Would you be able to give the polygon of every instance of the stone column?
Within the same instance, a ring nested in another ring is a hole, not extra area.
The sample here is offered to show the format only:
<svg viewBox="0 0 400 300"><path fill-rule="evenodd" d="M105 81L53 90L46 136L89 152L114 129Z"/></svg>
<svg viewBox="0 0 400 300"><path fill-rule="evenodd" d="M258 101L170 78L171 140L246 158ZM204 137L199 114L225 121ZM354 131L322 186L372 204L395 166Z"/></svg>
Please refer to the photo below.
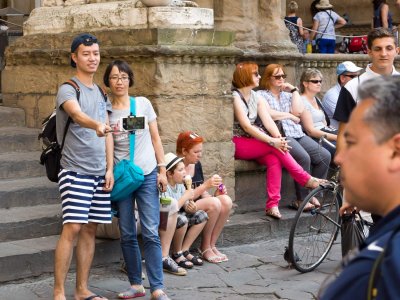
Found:
<svg viewBox="0 0 400 300"><path fill-rule="evenodd" d="M271 53L280 53L284 52L293 53L298 53L297 49L289 38L289 33L284 23L283 18L285 5L283 5L281 0L214 0L215 22L216 29L221 30L231 30L236 32L235 46L251 51L257 51Z"/></svg>

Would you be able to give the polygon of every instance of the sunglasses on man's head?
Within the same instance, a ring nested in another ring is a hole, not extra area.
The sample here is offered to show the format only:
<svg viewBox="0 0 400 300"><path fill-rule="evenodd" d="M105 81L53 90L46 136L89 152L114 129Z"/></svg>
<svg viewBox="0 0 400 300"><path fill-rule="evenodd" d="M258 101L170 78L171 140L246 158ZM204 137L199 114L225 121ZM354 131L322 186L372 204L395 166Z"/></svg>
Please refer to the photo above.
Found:
<svg viewBox="0 0 400 300"><path fill-rule="evenodd" d="M358 76L358 75L345 74L341 74L343 75L350 78L354 78Z"/></svg>
<svg viewBox="0 0 400 300"><path fill-rule="evenodd" d="M272 78L273 76L276 80L285 79L287 78L287 75L285 74L281 75L272 75Z"/></svg>
<svg viewBox="0 0 400 300"><path fill-rule="evenodd" d="M87 37L83 39L82 44L86 45L84 46L89 46L93 45L93 44L98 42L97 39L98 38Z"/></svg>

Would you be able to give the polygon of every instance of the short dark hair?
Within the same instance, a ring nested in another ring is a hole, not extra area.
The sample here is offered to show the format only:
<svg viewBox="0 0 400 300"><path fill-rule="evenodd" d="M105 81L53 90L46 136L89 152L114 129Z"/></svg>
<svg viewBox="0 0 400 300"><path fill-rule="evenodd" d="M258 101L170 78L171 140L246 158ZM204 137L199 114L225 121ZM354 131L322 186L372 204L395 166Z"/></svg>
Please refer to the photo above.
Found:
<svg viewBox="0 0 400 300"><path fill-rule="evenodd" d="M397 97L400 93L400 76L380 76L369 80L362 84L359 88L359 97L362 101L368 99L373 99L375 103L366 113L364 117L365 122L372 127L377 143L382 143L386 141L396 134L400 133L400 102Z"/></svg>
<svg viewBox="0 0 400 300"><path fill-rule="evenodd" d="M388 37L393 39L393 40L395 44L395 37L391 31L385 28L379 27L380 28L376 28L370 31L367 36L367 43L368 49L371 49L372 45L374 40Z"/></svg>
<svg viewBox="0 0 400 300"><path fill-rule="evenodd" d="M124 72L124 73L128 74L129 80L129 87L132 87L134 84L134 76L133 71L128 63L124 61L120 60L114 60L108 65L106 69L103 77L103 81L106 87L110 87L109 81L109 77L113 67L116 66L120 72Z"/></svg>

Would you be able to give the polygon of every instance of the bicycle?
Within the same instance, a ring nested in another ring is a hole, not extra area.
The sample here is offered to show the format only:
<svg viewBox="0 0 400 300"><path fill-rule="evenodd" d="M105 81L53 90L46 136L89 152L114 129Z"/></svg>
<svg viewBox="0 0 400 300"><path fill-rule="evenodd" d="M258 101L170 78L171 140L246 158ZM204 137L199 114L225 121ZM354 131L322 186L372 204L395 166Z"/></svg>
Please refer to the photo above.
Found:
<svg viewBox="0 0 400 300"><path fill-rule="evenodd" d="M288 252L285 256L295 269L302 273L313 271L316 268L321 264L328 254L336 239L341 228L342 220L339 211L342 204L343 194L343 188L340 183L340 168L337 166L334 170L333 174L328 182L322 184L310 192L301 204L295 216L290 232L289 239ZM320 207L315 207L310 210L305 211L305 207L315 198L320 202ZM373 224L363 219L358 212L361 223L365 226L369 227ZM330 142L321 137L319 143L321 146L323 142Z"/></svg>
<svg viewBox="0 0 400 300"><path fill-rule="evenodd" d="M296 270L303 273L312 271L321 264L329 252L333 244L337 237L341 224L341 219L339 213L339 209L342 203L342 188L339 181L339 167L337 167L331 179L326 183L322 184L310 192L301 204L296 214L290 231L289 240L289 259ZM318 199L321 205L305 212L306 205L315 198Z"/></svg>

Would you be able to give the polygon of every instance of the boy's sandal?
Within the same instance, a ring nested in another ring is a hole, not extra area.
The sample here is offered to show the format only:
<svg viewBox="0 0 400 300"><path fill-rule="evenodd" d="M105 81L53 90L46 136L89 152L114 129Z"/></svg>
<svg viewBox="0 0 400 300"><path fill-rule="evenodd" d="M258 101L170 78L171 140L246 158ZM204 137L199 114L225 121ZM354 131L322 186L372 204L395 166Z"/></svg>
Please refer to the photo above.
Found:
<svg viewBox="0 0 400 300"><path fill-rule="evenodd" d="M180 253L176 253L172 254L172 257L174 260L178 265L179 266L186 269L190 269L193 268L193 264L192 262L188 260L184 257L182 252L178 252ZM176 260L180 258L181 256L183 259L179 261Z"/></svg>
<svg viewBox="0 0 400 300"><path fill-rule="evenodd" d="M183 256L189 261L193 263L193 265L202 266L203 264L202 258L201 260L198 256L192 254L187 250L185 251L183 251ZM187 257L190 255L192 255L192 258L190 259Z"/></svg>
<svg viewBox="0 0 400 300"><path fill-rule="evenodd" d="M216 255L211 256L207 258L207 257L204 256L205 253L209 251L212 251L210 252L214 253L211 248L209 248L203 251L199 251L201 254L202 259L210 263L212 263L216 264L221 262L221 257L220 257Z"/></svg>
<svg viewBox="0 0 400 300"><path fill-rule="evenodd" d="M178 266L176 262L170 257L169 256L162 260L163 268L163 270L168 273L180 276L184 276L188 273L187 272L184 268Z"/></svg>
<svg viewBox="0 0 400 300"><path fill-rule="evenodd" d="M281 220L282 216L279 211L278 207L274 206L275 207L271 207L271 208L266 210L265 213L266 215L279 220L280 218Z"/></svg>
<svg viewBox="0 0 400 300"><path fill-rule="evenodd" d="M218 251L218 250L215 246L213 247L212 248L212 249L215 254L215 250L216 250L220 253L222 254L219 255L218 255L220 258L222 263L223 262L229 261L228 257L226 256L228 255L223 254L222 253Z"/></svg>
<svg viewBox="0 0 400 300"><path fill-rule="evenodd" d="M300 200L294 200L291 204L290 208L297 210L299 209L302 203L302 201ZM311 210L315 208L315 207L312 203L308 202L304 208L303 211L306 212Z"/></svg>

